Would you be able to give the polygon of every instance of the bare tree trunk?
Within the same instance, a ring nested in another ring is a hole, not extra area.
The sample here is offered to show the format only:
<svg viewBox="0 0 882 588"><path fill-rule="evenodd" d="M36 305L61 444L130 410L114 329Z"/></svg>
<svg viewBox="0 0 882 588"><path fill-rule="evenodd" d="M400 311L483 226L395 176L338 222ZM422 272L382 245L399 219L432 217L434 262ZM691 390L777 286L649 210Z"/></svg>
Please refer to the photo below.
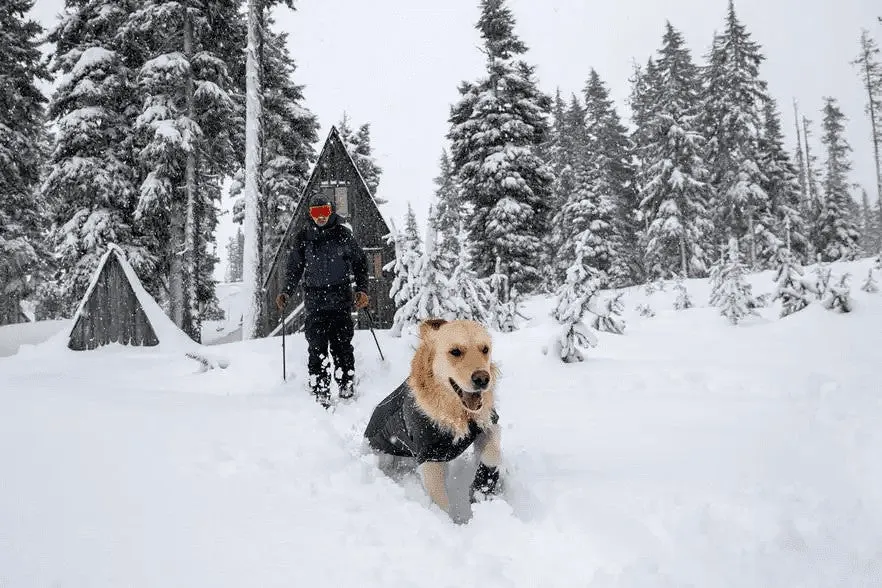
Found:
<svg viewBox="0 0 882 588"><path fill-rule="evenodd" d="M247 303L243 317L242 338L248 340L258 336L260 312L263 296L261 290L261 253L260 184L261 157L260 134L262 111L262 92L260 74L260 51L263 21L264 0L248 0L248 38L246 54L246 138L244 198L245 206L245 237L243 267L243 284Z"/></svg>
<svg viewBox="0 0 882 588"><path fill-rule="evenodd" d="M685 240L682 234L679 238L679 245L681 261L681 274L684 278L688 278L688 268L686 250Z"/></svg>
<svg viewBox="0 0 882 588"><path fill-rule="evenodd" d="M750 237L750 265L751 269L756 269L756 252L755 233L754 228L753 209L748 214L748 229Z"/></svg>
<svg viewBox="0 0 882 588"><path fill-rule="evenodd" d="M191 134L185 167L186 216L184 229L183 280L184 281L183 316L182 329L197 342L201 341L201 323L197 297L198 265L198 246L196 236L197 231L196 174L195 138ZM184 54L191 66L186 75L185 84L186 103L188 124L195 125L194 92L194 76L192 70L193 44L193 29L188 8L185 4L184 13L184 34L183 43Z"/></svg>
<svg viewBox="0 0 882 588"><path fill-rule="evenodd" d="M873 84L879 84L881 80L875 80L871 69L872 55L868 34L865 29L862 34L861 43L862 53L857 62L863 67L864 86L868 95L868 110L871 126L872 139L874 151L874 159L877 183L877 197L882 203L882 162L880 162L880 143L882 139L877 123L876 101L881 97L875 95L874 90L882 94L882 88L878 88Z"/></svg>

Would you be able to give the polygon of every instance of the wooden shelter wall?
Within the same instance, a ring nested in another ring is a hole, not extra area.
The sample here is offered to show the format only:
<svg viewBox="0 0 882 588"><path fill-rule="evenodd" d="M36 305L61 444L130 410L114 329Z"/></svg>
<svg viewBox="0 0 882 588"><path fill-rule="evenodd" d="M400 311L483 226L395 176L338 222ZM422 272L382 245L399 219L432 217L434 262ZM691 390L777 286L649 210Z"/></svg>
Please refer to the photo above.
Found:
<svg viewBox="0 0 882 588"><path fill-rule="evenodd" d="M89 350L114 342L127 345L144 346L156 346L159 341L125 274L124 270L115 255L110 255L72 331L68 345L72 350Z"/></svg>

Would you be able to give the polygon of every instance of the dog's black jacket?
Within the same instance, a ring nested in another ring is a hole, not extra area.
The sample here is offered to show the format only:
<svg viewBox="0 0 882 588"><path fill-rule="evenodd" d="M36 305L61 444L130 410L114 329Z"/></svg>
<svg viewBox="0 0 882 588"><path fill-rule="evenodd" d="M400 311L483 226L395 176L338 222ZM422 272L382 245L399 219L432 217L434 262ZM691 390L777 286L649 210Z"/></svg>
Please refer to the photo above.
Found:
<svg viewBox="0 0 882 588"><path fill-rule="evenodd" d="M477 438L483 431L475 421L470 421L468 435L454 442L454 434L440 428L417 406L413 393L405 380L399 387L388 396L375 408L364 434L372 448L391 455L416 458L419 464L429 461L450 461L462 454ZM498 422L498 415L494 409L490 417L494 424Z"/></svg>

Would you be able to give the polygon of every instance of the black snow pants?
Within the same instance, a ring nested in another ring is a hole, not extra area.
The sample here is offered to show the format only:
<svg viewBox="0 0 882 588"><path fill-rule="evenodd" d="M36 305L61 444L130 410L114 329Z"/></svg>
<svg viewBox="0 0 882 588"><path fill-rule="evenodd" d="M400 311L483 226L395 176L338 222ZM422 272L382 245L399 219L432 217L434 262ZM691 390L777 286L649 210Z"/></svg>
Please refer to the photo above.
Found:
<svg viewBox="0 0 882 588"><path fill-rule="evenodd" d="M305 319L305 335L308 345L308 370L313 393L320 398L327 398L330 393L330 361L332 357L334 368L333 373L340 390L350 389L353 383L355 363L353 346L351 342L354 335L354 325L349 310L335 310L308 313Z"/></svg>

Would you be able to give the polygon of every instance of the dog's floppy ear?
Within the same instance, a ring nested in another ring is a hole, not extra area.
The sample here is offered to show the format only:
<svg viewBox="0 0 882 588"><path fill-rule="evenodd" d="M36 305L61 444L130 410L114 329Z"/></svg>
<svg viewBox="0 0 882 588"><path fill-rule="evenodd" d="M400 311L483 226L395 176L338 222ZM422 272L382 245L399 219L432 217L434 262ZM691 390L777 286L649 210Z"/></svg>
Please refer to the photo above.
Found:
<svg viewBox="0 0 882 588"><path fill-rule="evenodd" d="M448 322L444 319L436 318L431 318L423 321L420 325L419 333L421 338L426 338L432 331L437 331L440 327Z"/></svg>

